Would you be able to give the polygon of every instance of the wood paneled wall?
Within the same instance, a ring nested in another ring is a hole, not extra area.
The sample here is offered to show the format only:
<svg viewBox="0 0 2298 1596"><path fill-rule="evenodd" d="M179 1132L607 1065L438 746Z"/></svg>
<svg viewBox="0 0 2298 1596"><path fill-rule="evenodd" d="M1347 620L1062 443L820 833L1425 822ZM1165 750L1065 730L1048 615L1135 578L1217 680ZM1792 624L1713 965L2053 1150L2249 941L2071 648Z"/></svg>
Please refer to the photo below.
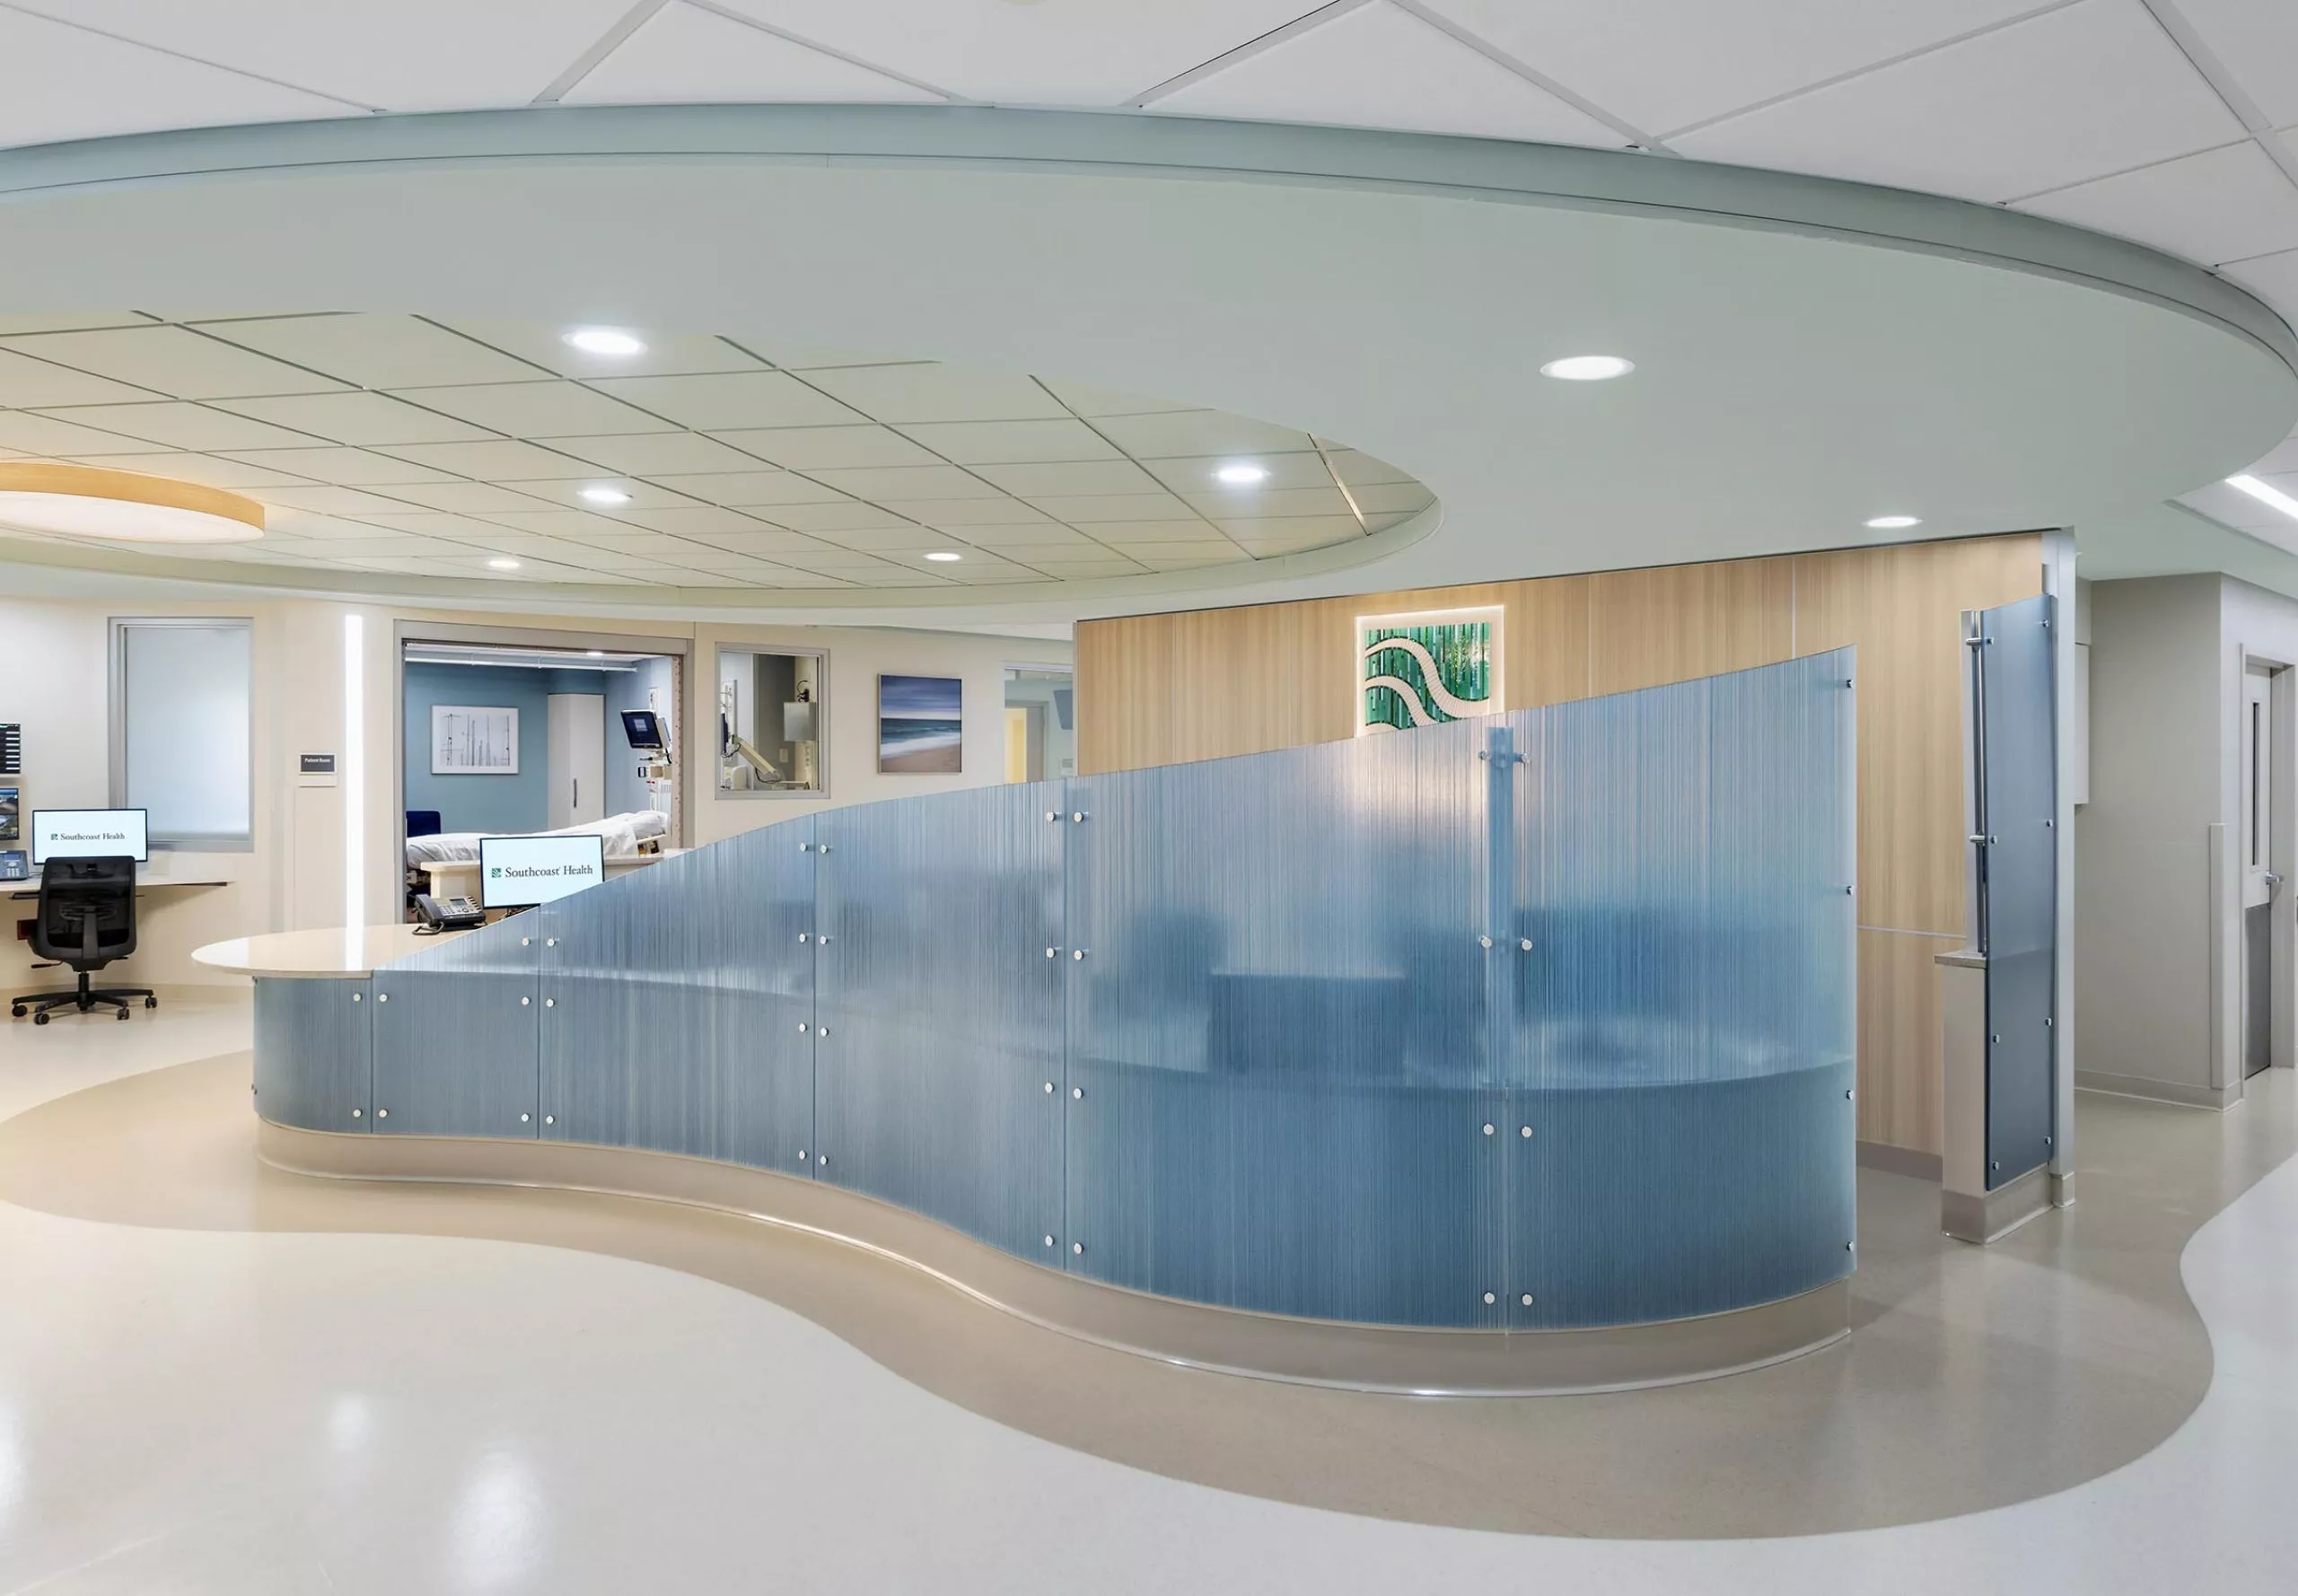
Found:
<svg viewBox="0 0 2298 1596"><path fill-rule="evenodd" d="M2042 591L2039 535L2006 536L1082 622L1075 635L1080 770L1087 774L1279 749L1354 735L1356 616L1484 606L1504 610L1504 706L1518 708L1680 680L1847 645L1858 648L1860 929L1859 1133L1863 1140L1936 1154L1943 1147L1937 971L1932 956L1960 939L1964 916L1960 612L2027 598Z"/></svg>

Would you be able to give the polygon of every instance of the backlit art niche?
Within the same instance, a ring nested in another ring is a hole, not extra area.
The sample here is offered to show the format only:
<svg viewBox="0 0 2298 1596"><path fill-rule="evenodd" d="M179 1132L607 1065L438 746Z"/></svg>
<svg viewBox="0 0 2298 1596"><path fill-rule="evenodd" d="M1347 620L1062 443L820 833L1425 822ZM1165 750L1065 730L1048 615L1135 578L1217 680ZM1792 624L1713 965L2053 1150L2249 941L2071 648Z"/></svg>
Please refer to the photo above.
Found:
<svg viewBox="0 0 2298 1596"><path fill-rule="evenodd" d="M1497 607L1364 617L1355 619L1359 672L1358 734L1431 725L1503 711L1503 610Z"/></svg>

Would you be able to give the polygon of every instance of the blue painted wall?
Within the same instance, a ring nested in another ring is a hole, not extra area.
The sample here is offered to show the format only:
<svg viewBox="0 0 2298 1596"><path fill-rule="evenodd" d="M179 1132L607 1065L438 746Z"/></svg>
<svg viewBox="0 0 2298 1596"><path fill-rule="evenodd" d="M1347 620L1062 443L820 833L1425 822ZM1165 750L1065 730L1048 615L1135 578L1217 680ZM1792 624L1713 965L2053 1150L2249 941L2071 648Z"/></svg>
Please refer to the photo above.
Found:
<svg viewBox="0 0 2298 1596"><path fill-rule="evenodd" d="M439 810L443 831L512 833L542 830L548 826L548 697L556 691L609 695L610 683L626 673L411 663L405 667L403 736L406 808ZM436 704L516 707L520 714L520 769L516 775L434 776L431 772L430 712ZM618 719L608 743L610 773L622 740Z"/></svg>

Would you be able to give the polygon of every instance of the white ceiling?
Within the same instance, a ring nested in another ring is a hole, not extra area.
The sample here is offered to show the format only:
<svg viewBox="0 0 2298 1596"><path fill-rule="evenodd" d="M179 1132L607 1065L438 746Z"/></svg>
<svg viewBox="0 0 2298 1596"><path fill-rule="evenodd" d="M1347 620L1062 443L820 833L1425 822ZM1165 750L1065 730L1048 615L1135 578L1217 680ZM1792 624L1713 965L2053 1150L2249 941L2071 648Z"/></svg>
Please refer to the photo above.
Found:
<svg viewBox="0 0 2298 1596"><path fill-rule="evenodd" d="M535 104L695 101L982 102L1336 123L1615 146L1905 186L2020 209L2138 240L2217 270L2298 321L2298 4L2290 0L0 0L1 145L248 121ZM2282 526L2253 501L2206 488L2184 502L2232 525ZM2258 469L2298 493L2298 469L2283 451ZM362 388L391 388L401 377L382 368L343 376ZM708 408L682 423L713 432L737 413ZM273 419L243 393L225 396L250 419ZM346 460L354 475L399 469ZM56 452L85 438L50 432Z"/></svg>
<svg viewBox="0 0 2298 1596"><path fill-rule="evenodd" d="M170 548L170 554L234 563L532 583L781 589L925 588L1101 579L1251 562L1364 539L1429 507L1429 491L1385 462L1302 432L1167 400L971 368L640 329L646 353L619 359L569 348L559 326L372 314L311 314L180 321L134 312L0 319L0 460L40 457L232 488L271 507L260 541ZM1270 473L1252 488L1224 488L1214 472L1245 459ZM627 502L598 505L583 489L620 493Z"/></svg>

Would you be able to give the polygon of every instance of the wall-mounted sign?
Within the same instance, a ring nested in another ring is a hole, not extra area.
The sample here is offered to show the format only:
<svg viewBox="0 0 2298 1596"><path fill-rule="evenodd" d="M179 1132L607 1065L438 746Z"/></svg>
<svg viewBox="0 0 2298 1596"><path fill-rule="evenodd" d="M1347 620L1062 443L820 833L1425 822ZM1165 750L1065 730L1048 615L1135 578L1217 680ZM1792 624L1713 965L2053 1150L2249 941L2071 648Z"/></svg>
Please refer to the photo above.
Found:
<svg viewBox="0 0 2298 1596"><path fill-rule="evenodd" d="M330 753L303 753L299 756L300 762L299 768L301 775L332 775L337 773L337 755Z"/></svg>
<svg viewBox="0 0 2298 1596"><path fill-rule="evenodd" d="M1504 709L1503 636L1504 610L1493 608L1357 617L1358 733L1414 728L1499 712Z"/></svg>

